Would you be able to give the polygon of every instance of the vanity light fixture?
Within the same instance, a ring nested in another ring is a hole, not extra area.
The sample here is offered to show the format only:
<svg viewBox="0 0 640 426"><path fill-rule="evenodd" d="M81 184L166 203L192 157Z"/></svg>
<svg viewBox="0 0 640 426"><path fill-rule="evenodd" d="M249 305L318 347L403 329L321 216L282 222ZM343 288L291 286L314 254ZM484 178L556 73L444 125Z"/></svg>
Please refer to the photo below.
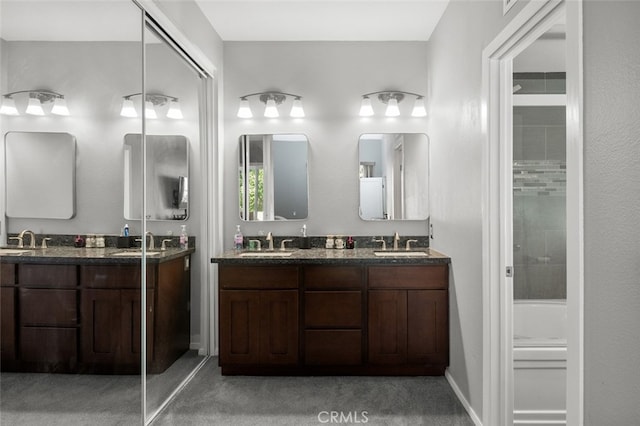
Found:
<svg viewBox="0 0 640 426"><path fill-rule="evenodd" d="M289 115L293 118L303 118L305 115L302 104L302 97L298 95L288 93L273 91L268 92L261 92L249 94L240 97L240 103L237 115L238 118L252 118L253 116L248 98L252 96L258 96L261 102L265 104L264 117L271 118L275 118L279 117L278 105L281 105L286 99L288 95L294 98Z"/></svg>
<svg viewBox="0 0 640 426"><path fill-rule="evenodd" d="M67 116L70 114L63 95L52 91L39 90L33 90L17 91L9 93L3 95L2 104L0 107L0 114L16 116L20 114L16 107L14 97L15 95L24 94L28 94L28 104L25 113L31 115L44 116L45 112L43 108L43 103L54 102L50 112L55 115Z"/></svg>
<svg viewBox="0 0 640 426"><path fill-rule="evenodd" d="M390 117L396 117L400 115L399 104L407 95L415 97L415 101L411 115L413 117L424 117L427 115L424 101L424 96L419 94L409 92L393 90L395 91L382 91L369 93L362 96L362 100L359 115L363 117L374 116L374 111L372 105L370 96L377 95L378 100L387 106L385 112L385 116Z"/></svg>
<svg viewBox="0 0 640 426"><path fill-rule="evenodd" d="M183 119L184 117L181 110L178 98L162 94L147 94L145 97L145 101L144 105L145 109L145 117L149 119L158 119L158 113L157 108L168 104L168 108L165 117L172 119ZM124 96L123 99L120 115L124 117L134 118L139 117L131 97L142 96L142 93L136 93Z"/></svg>

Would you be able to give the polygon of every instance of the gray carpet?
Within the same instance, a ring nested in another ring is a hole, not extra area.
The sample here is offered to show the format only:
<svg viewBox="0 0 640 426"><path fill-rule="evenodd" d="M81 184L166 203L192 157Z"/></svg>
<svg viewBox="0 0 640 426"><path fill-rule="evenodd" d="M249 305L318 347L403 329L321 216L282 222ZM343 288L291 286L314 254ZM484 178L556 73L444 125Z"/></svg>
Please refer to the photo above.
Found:
<svg viewBox="0 0 640 426"><path fill-rule="evenodd" d="M216 359L212 358L170 405L158 417L152 425L227 425L231 426L256 425L312 425L331 424L331 411L336 417L334 423L365 423L371 425L400 425L467 426L473 423L444 377L273 377L221 376Z"/></svg>
<svg viewBox="0 0 640 426"><path fill-rule="evenodd" d="M152 425L214 425L219 426L304 425L341 424L460 426L474 425L443 377L271 377L221 376L216 359L212 357L185 388L159 415ZM139 425L141 408L140 395L140 377L132 376L3 373L0 377L0 425L59 425L64 426L87 425ZM155 403L168 394L169 388L160 386L160 376L150 377L149 399ZM170 373L179 371L181 376L198 359L190 354L178 363ZM168 379L165 383L178 383Z"/></svg>
<svg viewBox="0 0 640 426"><path fill-rule="evenodd" d="M27 425L32 426L47 425L61 425L65 426L80 425L106 426L115 425L141 425L141 377L134 375L91 375L67 374L1 373L0 378L0 425ZM204 358L197 355L197 351L188 351L163 373L147 376L147 412L155 411L182 381Z"/></svg>

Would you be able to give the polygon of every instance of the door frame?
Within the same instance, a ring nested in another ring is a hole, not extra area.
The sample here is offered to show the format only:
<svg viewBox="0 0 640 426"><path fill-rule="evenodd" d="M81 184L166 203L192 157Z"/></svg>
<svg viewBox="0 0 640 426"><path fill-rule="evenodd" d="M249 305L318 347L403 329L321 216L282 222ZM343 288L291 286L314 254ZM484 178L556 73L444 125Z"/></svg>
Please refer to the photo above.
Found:
<svg viewBox="0 0 640 426"><path fill-rule="evenodd" d="M566 22L567 100L567 351L567 425L579 425L583 423L584 401L583 392L583 319L584 265L583 186L583 141L582 22L582 0L548 0L529 2L482 52L483 79L483 131L484 137L482 165L483 231L483 425L513 425L512 278L506 278L506 266L512 266L510 241L512 230L508 224L511 217L512 195L508 190L501 190L501 182L511 181L512 118L512 79L503 77L511 75L513 58L546 31L557 18L564 15Z"/></svg>

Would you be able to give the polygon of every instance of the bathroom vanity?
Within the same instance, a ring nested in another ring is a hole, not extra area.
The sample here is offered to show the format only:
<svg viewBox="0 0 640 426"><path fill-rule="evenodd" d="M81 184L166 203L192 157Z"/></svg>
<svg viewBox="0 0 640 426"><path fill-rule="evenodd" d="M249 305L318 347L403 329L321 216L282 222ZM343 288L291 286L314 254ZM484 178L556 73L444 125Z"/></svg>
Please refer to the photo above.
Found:
<svg viewBox="0 0 640 426"><path fill-rule="evenodd" d="M1 276L2 340L2 371L125 374L135 374L140 372L141 340L141 262L139 252L128 253L120 249L82 249L65 247L28 250L20 254L0 257ZM158 373L164 371L189 348L190 255L194 250L169 249L147 257L146 275L147 289L146 308L148 373Z"/></svg>
<svg viewBox="0 0 640 426"><path fill-rule="evenodd" d="M219 306L220 364L223 374L354 375L443 375L449 359L448 314L448 272L449 258L432 250L426 249L428 256L419 257L386 255L378 257L371 249L339 250L312 249L296 251L285 257L250 256L245 258L231 252L211 260L219 265Z"/></svg>

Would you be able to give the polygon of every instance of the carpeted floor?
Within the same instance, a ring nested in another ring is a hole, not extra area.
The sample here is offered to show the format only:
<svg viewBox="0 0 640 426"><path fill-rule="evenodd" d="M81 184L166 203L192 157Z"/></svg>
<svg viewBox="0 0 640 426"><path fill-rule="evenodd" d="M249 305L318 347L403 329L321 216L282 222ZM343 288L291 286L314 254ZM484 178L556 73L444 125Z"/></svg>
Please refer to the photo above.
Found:
<svg viewBox="0 0 640 426"><path fill-rule="evenodd" d="M458 426L474 425L444 377L277 377L221 376L216 359L211 359L177 397L156 419L152 425L227 425L231 426L256 425L301 425L344 424Z"/></svg>
<svg viewBox="0 0 640 426"><path fill-rule="evenodd" d="M211 358L176 398L158 416L152 425L199 425L232 426L352 424L391 425L467 426L474 425L444 377L277 377L221 376L216 358ZM136 376L119 376L32 374L3 373L0 379L0 425L59 425L63 426L86 425L141 425L140 378ZM150 399L159 398L159 394L153 394L162 387L156 384L151 386ZM159 378L151 378L150 383Z"/></svg>

